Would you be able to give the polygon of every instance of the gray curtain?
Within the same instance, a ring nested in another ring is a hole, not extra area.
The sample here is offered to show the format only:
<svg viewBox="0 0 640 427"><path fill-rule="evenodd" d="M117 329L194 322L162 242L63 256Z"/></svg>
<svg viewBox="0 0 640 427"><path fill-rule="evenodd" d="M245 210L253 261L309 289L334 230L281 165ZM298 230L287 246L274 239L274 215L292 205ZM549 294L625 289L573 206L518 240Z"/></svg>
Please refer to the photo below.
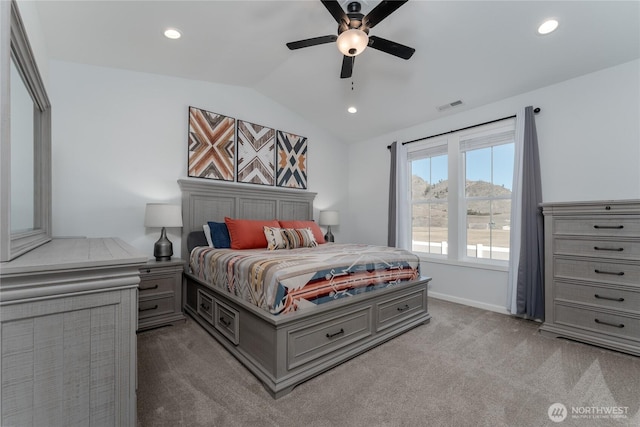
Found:
<svg viewBox="0 0 640 427"><path fill-rule="evenodd" d="M397 140L390 145L389 149L391 154L390 165L390 175L389 194L388 217L388 246L392 247L396 247L397 243L396 229L397 213L397 185L396 181L397 177L397 172L396 168L397 162Z"/></svg>
<svg viewBox="0 0 640 427"><path fill-rule="evenodd" d="M533 107L529 106L525 108L523 155L522 175L522 215L521 242L516 291L517 314L534 319L544 319L544 228L542 211L539 206L542 199L539 152Z"/></svg>

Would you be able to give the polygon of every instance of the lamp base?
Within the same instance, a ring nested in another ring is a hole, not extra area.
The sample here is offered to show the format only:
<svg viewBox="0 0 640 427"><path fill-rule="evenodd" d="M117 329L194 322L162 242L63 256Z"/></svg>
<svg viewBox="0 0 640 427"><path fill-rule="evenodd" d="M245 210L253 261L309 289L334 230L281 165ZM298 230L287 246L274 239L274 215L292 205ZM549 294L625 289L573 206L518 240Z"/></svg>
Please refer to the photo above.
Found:
<svg viewBox="0 0 640 427"><path fill-rule="evenodd" d="M157 261L170 261L173 254L172 242L167 239L165 226L164 228L163 226L160 238L154 245L154 255Z"/></svg>
<svg viewBox="0 0 640 427"><path fill-rule="evenodd" d="M328 242L334 242L334 237L332 233L331 234L331 230L330 226L327 226L327 232L324 236L325 241Z"/></svg>

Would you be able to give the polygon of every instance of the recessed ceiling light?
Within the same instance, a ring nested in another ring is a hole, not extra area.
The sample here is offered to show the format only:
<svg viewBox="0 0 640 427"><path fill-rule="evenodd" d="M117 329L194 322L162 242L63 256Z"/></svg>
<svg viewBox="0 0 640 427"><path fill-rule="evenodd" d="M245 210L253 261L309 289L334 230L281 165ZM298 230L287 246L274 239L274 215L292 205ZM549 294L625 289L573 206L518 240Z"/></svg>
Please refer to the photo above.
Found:
<svg viewBox="0 0 640 427"><path fill-rule="evenodd" d="M349 113L354 114L357 112L357 108L354 106L350 106L347 110Z"/></svg>
<svg viewBox="0 0 640 427"><path fill-rule="evenodd" d="M549 19L544 22L538 27L538 33L542 35L548 34L552 32L557 29L558 25L558 21L554 19Z"/></svg>
<svg viewBox="0 0 640 427"><path fill-rule="evenodd" d="M180 31L174 28L169 28L164 31L165 38L166 37L170 39L178 39L182 36L181 35Z"/></svg>

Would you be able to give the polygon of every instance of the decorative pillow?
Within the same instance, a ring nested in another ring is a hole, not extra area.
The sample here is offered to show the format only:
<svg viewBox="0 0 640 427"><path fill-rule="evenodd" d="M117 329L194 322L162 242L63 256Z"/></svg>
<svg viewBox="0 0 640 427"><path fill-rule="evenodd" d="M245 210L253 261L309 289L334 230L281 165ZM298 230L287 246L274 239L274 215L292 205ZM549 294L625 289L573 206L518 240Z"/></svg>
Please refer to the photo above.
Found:
<svg viewBox="0 0 640 427"><path fill-rule="evenodd" d="M204 224L203 227L204 234L208 244L208 246L214 248L211 237L211 232L210 228L208 224Z"/></svg>
<svg viewBox="0 0 640 427"><path fill-rule="evenodd" d="M230 249L243 249L266 248L268 246L263 226L279 228L279 224L277 220L254 220L236 219L225 217L225 221L229 234L231 242Z"/></svg>
<svg viewBox="0 0 640 427"><path fill-rule="evenodd" d="M226 248L230 248L231 244L230 235L226 223L214 222L208 222L207 224L210 229L210 236L212 247L221 249Z"/></svg>
<svg viewBox="0 0 640 427"><path fill-rule="evenodd" d="M282 229L273 227L264 226L264 233L268 244L267 249L269 250L284 249L288 249L288 242L282 232Z"/></svg>
<svg viewBox="0 0 640 427"><path fill-rule="evenodd" d="M321 244L326 243L321 229L318 224L313 221L309 220L280 220L279 223L282 228L301 229L308 228L312 230L316 243Z"/></svg>
<svg viewBox="0 0 640 427"><path fill-rule="evenodd" d="M304 228L302 229L282 229L282 234L287 241L289 249L293 249L303 247L314 247L318 245L314 237L312 230L309 228Z"/></svg>

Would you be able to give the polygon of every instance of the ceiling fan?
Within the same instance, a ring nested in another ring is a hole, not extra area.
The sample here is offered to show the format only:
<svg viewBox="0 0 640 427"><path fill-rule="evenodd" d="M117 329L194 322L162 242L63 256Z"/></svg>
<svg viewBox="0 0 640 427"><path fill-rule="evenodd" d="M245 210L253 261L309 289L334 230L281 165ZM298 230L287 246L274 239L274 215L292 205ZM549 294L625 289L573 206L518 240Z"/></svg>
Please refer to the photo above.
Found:
<svg viewBox="0 0 640 427"><path fill-rule="evenodd" d="M338 48L344 55L340 77L349 79L352 75L355 57L361 53L367 46L398 57L407 60L413 55L415 49L380 37L368 35L370 29L376 25L408 1L382 1L365 16L360 12L361 6L358 1L349 2L347 14L336 0L320 0L338 23L338 35L328 35L286 43L287 47L291 50L323 44L336 42Z"/></svg>

